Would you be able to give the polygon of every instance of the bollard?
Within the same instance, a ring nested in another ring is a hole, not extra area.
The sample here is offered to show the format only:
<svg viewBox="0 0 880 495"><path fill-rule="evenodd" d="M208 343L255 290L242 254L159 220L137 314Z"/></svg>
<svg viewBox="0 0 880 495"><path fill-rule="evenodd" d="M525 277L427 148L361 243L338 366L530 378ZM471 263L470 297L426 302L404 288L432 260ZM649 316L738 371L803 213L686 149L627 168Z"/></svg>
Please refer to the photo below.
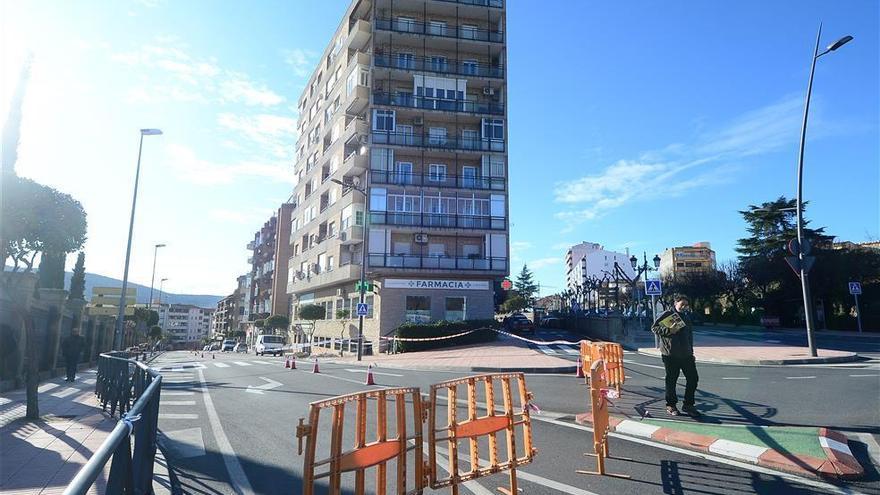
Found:
<svg viewBox="0 0 880 495"><path fill-rule="evenodd" d="M296 360L295 355L292 355L291 358L291 364L290 368L291 370L296 369Z"/></svg>
<svg viewBox="0 0 880 495"><path fill-rule="evenodd" d="M315 358L313 368L312 373L319 373L319 369L318 360L319 359Z"/></svg>
<svg viewBox="0 0 880 495"><path fill-rule="evenodd" d="M365 383L365 385L375 385L372 369L372 365L369 365Z"/></svg>
<svg viewBox="0 0 880 495"><path fill-rule="evenodd" d="M584 378L585 376L583 370L583 363L580 357L579 357L577 361L577 365L576 376L578 378Z"/></svg>
<svg viewBox="0 0 880 495"><path fill-rule="evenodd" d="M216 354L212 353L212 359L215 359L215 355Z"/></svg>
<svg viewBox="0 0 880 495"><path fill-rule="evenodd" d="M285 360L284 365L284 367L289 369L290 367L290 359L288 356Z"/></svg>

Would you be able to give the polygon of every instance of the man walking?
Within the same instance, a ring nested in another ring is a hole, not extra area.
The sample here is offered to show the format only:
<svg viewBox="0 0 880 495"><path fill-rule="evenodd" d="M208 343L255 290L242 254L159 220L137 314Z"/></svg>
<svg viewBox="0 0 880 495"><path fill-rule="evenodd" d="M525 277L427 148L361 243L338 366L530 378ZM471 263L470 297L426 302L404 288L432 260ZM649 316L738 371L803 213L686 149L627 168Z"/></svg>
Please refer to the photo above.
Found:
<svg viewBox="0 0 880 495"><path fill-rule="evenodd" d="M689 302L687 298L679 295L674 298L673 310L668 310L659 315L653 324L651 330L659 336L661 354L665 369L665 389L666 411L673 416L681 415L677 407L678 398L676 392L677 382L680 372L684 374L686 381L685 393L682 411L690 416L695 418L700 416L700 412L695 408L695 392L697 388L698 378L693 351L693 329L688 312L689 308Z"/></svg>
<svg viewBox="0 0 880 495"><path fill-rule="evenodd" d="M65 338L62 344L62 352L65 360L67 377L65 381L74 382L79 358L84 346L84 339L78 333L78 329L74 328L69 336Z"/></svg>

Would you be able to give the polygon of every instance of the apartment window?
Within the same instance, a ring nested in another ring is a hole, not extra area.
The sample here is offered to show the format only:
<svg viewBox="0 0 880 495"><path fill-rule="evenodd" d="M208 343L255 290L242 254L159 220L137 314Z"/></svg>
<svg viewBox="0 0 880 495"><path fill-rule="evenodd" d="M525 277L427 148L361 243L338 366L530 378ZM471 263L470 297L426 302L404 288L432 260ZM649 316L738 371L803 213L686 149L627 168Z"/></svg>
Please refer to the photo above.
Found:
<svg viewBox="0 0 880 495"><path fill-rule="evenodd" d="M334 266L334 255L333 257L332 255L327 257L326 270L327 271L329 272L333 270Z"/></svg>
<svg viewBox="0 0 880 495"><path fill-rule="evenodd" d="M456 199L453 197L443 197L439 196L426 196L424 199L424 210L426 213L441 214L451 214L456 211L455 204Z"/></svg>
<svg viewBox="0 0 880 495"><path fill-rule="evenodd" d="M359 66L358 74L358 82L360 86L369 87L369 77L370 73L368 68L362 67Z"/></svg>
<svg viewBox="0 0 880 495"><path fill-rule="evenodd" d="M405 315L406 321L416 323L426 323L431 321L431 312L430 307L431 301L429 296L406 296L406 304Z"/></svg>
<svg viewBox="0 0 880 495"><path fill-rule="evenodd" d="M479 135L478 131L474 130L464 129L462 132L462 148L467 149L477 149L479 141Z"/></svg>
<svg viewBox="0 0 880 495"><path fill-rule="evenodd" d="M392 169L393 159L394 154L392 149L382 148L371 148L371 170L387 171Z"/></svg>
<svg viewBox="0 0 880 495"><path fill-rule="evenodd" d="M447 297L445 301L445 315L444 319L447 321L463 321L466 317L466 297Z"/></svg>
<svg viewBox="0 0 880 495"><path fill-rule="evenodd" d="M395 128L395 110L383 110L375 109L373 115L373 130L394 132Z"/></svg>
<svg viewBox="0 0 880 495"><path fill-rule="evenodd" d="M498 156L482 155L482 171L484 176L499 177L505 177L504 162L503 157Z"/></svg>
<svg viewBox="0 0 880 495"><path fill-rule="evenodd" d="M397 212L417 213L421 211L421 199L419 196L407 195L389 194L387 198L388 206L388 211Z"/></svg>
<svg viewBox="0 0 880 495"><path fill-rule="evenodd" d="M396 30L406 32L416 32L416 22L415 18L402 16L398 16L396 24L397 26Z"/></svg>
<svg viewBox="0 0 880 495"><path fill-rule="evenodd" d="M447 129L440 127L429 127L429 143L433 145L445 145L447 141Z"/></svg>
<svg viewBox="0 0 880 495"><path fill-rule="evenodd" d="M336 223L331 221L328 225L328 236L331 237L335 236L337 232L336 231Z"/></svg>
<svg viewBox="0 0 880 495"><path fill-rule="evenodd" d="M429 164L429 180L435 182L442 182L446 180L447 168L445 164Z"/></svg>
<svg viewBox="0 0 880 495"><path fill-rule="evenodd" d="M430 56L430 70L437 72L447 72L447 58L444 56ZM440 95L437 96L440 97Z"/></svg>
<svg viewBox="0 0 880 495"><path fill-rule="evenodd" d="M504 136L504 128L503 119L483 119L483 138L494 140L503 140Z"/></svg>
<svg viewBox="0 0 880 495"><path fill-rule="evenodd" d="M413 53L405 52L397 52L396 64L397 68L404 69L415 69L415 61Z"/></svg>
<svg viewBox="0 0 880 495"><path fill-rule="evenodd" d="M461 69L464 75L478 75L478 68L479 64L477 60L471 59L463 60Z"/></svg>
<svg viewBox="0 0 880 495"><path fill-rule="evenodd" d="M464 39L477 39L478 27L479 26L467 24L462 24L459 28L459 36Z"/></svg>
<svg viewBox="0 0 880 495"><path fill-rule="evenodd" d="M391 181L396 184L412 184L413 180L412 177L413 164L410 162L405 162L401 161L396 163L394 173Z"/></svg>
<svg viewBox="0 0 880 495"><path fill-rule="evenodd" d="M428 247L428 252L429 256L434 257L439 257L446 256L446 248L445 244L441 243L430 243Z"/></svg>
<svg viewBox="0 0 880 495"><path fill-rule="evenodd" d="M346 306L346 300L342 298L338 298L336 301L335 306L335 311L345 310L349 309ZM352 316L350 312L349 311L348 319Z"/></svg>
<svg viewBox="0 0 880 495"><path fill-rule="evenodd" d="M447 32L447 23L444 21L437 21L433 20L428 22L428 34L442 36L446 36Z"/></svg>
<svg viewBox="0 0 880 495"><path fill-rule="evenodd" d="M462 166L462 187L469 188L473 188L476 186L477 174L477 168L474 166Z"/></svg>
<svg viewBox="0 0 880 495"><path fill-rule="evenodd" d="M359 210L355 212L355 225L359 226L363 226L364 224L364 212Z"/></svg>
<svg viewBox="0 0 880 495"><path fill-rule="evenodd" d="M373 318L374 296L370 295L366 295L364 299L365 302L368 306L368 310L367 314L364 318Z"/></svg>

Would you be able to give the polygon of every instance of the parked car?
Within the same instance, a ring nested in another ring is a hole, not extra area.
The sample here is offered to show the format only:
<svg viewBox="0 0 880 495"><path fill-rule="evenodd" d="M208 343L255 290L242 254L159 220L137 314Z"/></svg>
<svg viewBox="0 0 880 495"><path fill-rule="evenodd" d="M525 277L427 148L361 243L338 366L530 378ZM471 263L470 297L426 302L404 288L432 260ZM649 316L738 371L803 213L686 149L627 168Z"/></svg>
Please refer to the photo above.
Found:
<svg viewBox="0 0 880 495"><path fill-rule="evenodd" d="M224 352L229 352L233 351L236 344L237 343L233 340L231 339L227 339L223 341L221 351Z"/></svg>
<svg viewBox="0 0 880 495"><path fill-rule="evenodd" d="M220 350L220 344L216 343L212 344L211 344L208 350L211 351L216 351Z"/></svg>
<svg viewBox="0 0 880 495"><path fill-rule="evenodd" d="M516 313L505 318L502 323L502 328L506 331L513 333L534 333L535 329L534 323L521 313Z"/></svg>
<svg viewBox="0 0 880 495"><path fill-rule="evenodd" d="M259 356L267 354L272 354L276 356L283 355L284 338L276 335L259 335L254 347L255 353Z"/></svg>
<svg viewBox="0 0 880 495"><path fill-rule="evenodd" d="M209 351L211 346L210 345L206 345L203 347L203 351Z"/></svg>
<svg viewBox="0 0 880 495"><path fill-rule="evenodd" d="M552 316L547 316L542 318L540 322L540 327L555 328L560 328L562 325L562 319L558 317Z"/></svg>
<svg viewBox="0 0 880 495"><path fill-rule="evenodd" d="M248 352L248 348L247 344L243 343L237 343L234 349L234 352L241 353L246 353Z"/></svg>

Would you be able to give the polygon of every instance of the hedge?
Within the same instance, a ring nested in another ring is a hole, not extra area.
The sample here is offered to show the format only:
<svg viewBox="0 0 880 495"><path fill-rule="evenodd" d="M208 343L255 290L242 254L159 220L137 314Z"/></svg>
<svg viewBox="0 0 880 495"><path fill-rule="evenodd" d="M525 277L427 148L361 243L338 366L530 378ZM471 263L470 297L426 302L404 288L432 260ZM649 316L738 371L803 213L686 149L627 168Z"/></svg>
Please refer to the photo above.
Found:
<svg viewBox="0 0 880 495"><path fill-rule="evenodd" d="M424 338L448 336L471 330L479 330L463 336L449 339L416 342L412 341L395 341L397 346L397 352L414 352L432 349L496 341L498 334L488 328L500 328L500 323L493 319L487 320L472 320L451 322L447 321L440 321L433 323L407 323L402 325L395 330L394 335L401 338Z"/></svg>

